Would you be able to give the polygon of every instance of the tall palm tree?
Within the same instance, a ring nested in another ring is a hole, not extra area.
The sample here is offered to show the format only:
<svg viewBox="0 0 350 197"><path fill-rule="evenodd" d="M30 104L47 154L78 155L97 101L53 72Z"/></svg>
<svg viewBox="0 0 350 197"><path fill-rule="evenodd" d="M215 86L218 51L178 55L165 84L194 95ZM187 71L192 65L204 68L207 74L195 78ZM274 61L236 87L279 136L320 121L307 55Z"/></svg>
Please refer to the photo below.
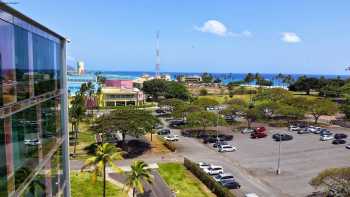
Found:
<svg viewBox="0 0 350 197"><path fill-rule="evenodd" d="M75 135L75 139L73 155L77 154L76 153L76 148L78 137L79 128L79 124L82 120L84 116L85 112L85 101L83 96L79 91L74 98L71 103L71 107L69 110L70 122L71 120L72 126L72 131L73 131Z"/></svg>
<svg viewBox="0 0 350 197"><path fill-rule="evenodd" d="M128 189L132 188L133 196L133 197L136 195L136 191L137 189L140 193L144 193L144 183L147 182L151 184L152 184L153 180L153 176L151 173L151 169L147 168L149 166L143 161L134 161L132 165L131 166L131 170L127 177L127 180L126 185Z"/></svg>
<svg viewBox="0 0 350 197"><path fill-rule="evenodd" d="M91 158L86 159L85 163L81 169L81 171L82 171L87 168L92 167L93 169L93 181L95 182L97 178L97 176L102 174L103 176L103 197L107 196L106 195L106 168L108 164L112 169L118 173L120 173L121 169L116 166L113 162L117 160L121 160L123 159L121 150L113 145L108 143L103 143L105 144L98 145L96 151L95 156L89 157Z"/></svg>

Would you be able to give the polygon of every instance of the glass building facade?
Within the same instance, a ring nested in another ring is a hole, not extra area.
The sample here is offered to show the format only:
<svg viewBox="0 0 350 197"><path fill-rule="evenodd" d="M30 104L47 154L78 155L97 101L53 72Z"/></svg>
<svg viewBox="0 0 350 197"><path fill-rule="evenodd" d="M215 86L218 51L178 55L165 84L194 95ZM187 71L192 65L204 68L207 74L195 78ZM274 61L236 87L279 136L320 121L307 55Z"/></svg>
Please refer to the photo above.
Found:
<svg viewBox="0 0 350 197"><path fill-rule="evenodd" d="M7 196L39 197L44 196L69 196L69 162L67 128L67 92L65 75L66 71L65 62L65 51L66 39L4 4L0 2L0 197Z"/></svg>

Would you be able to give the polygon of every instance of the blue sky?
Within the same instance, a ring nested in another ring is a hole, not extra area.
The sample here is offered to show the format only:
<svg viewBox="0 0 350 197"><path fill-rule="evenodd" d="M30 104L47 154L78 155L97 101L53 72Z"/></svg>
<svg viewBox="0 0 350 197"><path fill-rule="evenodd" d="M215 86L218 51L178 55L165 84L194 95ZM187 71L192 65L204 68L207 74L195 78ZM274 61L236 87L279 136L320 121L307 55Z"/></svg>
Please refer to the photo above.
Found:
<svg viewBox="0 0 350 197"><path fill-rule="evenodd" d="M161 71L208 72L228 72L239 73L246 72L277 73L346 74L344 67L350 64L350 0L329 1L323 0L291 0L287 1L275 0L190 0L157 0L102 0L96 1L70 0L50 1L28 0L18 0L20 4L12 6L22 12L58 32L70 38L72 42L68 49L68 55L70 59L83 60L89 69L102 70L117 70L154 71L155 59L155 32L160 29Z"/></svg>

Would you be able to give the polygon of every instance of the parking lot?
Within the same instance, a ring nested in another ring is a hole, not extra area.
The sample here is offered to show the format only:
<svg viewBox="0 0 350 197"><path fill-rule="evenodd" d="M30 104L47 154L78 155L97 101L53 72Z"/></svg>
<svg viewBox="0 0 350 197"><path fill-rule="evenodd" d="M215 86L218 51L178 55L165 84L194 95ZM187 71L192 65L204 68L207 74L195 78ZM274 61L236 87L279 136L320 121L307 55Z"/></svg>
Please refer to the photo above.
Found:
<svg viewBox="0 0 350 197"><path fill-rule="evenodd" d="M288 132L286 128L268 128L269 136L265 138L257 139L251 139L249 134L244 134L236 133L233 141L228 143L237 147L239 151L226 153L221 153L227 157L238 162L240 166L247 170L251 175L260 179L263 183L280 190L287 196L305 196L315 191L308 183L311 179L324 169L332 167L339 167L350 166L350 150L345 148L345 145L332 145L332 140L326 141L320 141L320 135L316 134L298 134L295 132ZM281 142L281 160L280 164L281 174L276 176L278 153L279 142L272 140L271 135L278 132L284 132L292 135L294 139L290 141L285 141ZM330 128L331 133L350 133L343 128ZM207 144L208 148L215 150L211 144Z"/></svg>

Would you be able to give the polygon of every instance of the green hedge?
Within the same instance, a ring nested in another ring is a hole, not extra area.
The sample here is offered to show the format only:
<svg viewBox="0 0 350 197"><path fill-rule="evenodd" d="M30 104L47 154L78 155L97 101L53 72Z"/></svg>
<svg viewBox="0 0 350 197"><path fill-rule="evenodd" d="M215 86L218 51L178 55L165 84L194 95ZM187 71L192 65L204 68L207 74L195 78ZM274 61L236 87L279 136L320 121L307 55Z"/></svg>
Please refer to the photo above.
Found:
<svg viewBox="0 0 350 197"><path fill-rule="evenodd" d="M174 143L172 142L170 142L159 136L157 136L164 146L170 150L170 151L174 152L176 151L176 147Z"/></svg>
<svg viewBox="0 0 350 197"><path fill-rule="evenodd" d="M235 197L235 195L226 188L221 185L213 179L210 175L206 174L203 170L199 168L199 166L195 163L186 158L184 158L184 166L190 171L199 179L215 194L219 197Z"/></svg>

